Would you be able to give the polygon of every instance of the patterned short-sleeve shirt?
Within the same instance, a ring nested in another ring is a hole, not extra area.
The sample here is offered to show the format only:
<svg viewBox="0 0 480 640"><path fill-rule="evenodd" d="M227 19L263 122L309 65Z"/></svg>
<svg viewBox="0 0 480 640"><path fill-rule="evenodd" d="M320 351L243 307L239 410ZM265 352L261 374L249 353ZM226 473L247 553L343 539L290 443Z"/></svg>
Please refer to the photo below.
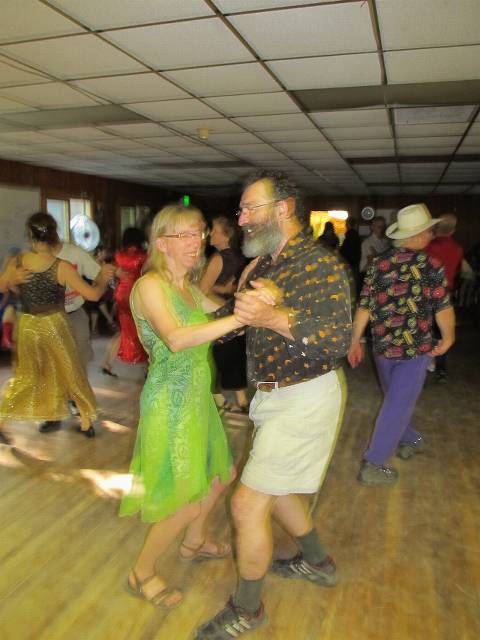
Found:
<svg viewBox="0 0 480 640"><path fill-rule="evenodd" d="M400 359L410 359L429 352L434 345L431 331L433 315L439 311L451 306L444 269L439 260L429 257L426 253L403 248L393 248L373 260L367 272L360 296L359 306L369 311L373 341L373 348L375 352L387 358Z"/></svg>
<svg viewBox="0 0 480 640"><path fill-rule="evenodd" d="M339 366L339 360L347 353L351 340L351 309L350 290L347 272L343 263L330 251L314 241L310 234L301 232L289 240L275 262L268 256L260 256L248 279L269 278L284 292L284 305L289 311L289 326L293 339L288 339L272 330L265 328L247 327L248 382L254 384L263 381L272 382L297 383L322 375ZM217 318L233 311L231 305L226 305L216 312ZM223 342L234 334L218 339Z"/></svg>

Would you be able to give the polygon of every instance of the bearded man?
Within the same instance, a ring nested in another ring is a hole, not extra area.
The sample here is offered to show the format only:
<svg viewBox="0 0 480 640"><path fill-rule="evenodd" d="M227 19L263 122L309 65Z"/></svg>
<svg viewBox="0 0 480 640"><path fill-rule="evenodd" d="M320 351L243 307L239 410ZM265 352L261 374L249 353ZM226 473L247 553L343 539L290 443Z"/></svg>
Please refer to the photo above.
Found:
<svg viewBox="0 0 480 640"><path fill-rule="evenodd" d="M338 361L348 352L351 336L350 297L348 278L343 265L330 251L314 241L311 233L304 229L306 218L296 185L281 173L263 172L249 179L245 186L237 215L244 234L243 252L248 257L256 257L243 274L235 300L234 313L247 328L248 382L257 390L250 406L250 417L255 426L255 435L249 456L231 504L237 536L238 587L224 609L197 631L197 640L230 640L266 623L266 616L261 600L262 586L272 560L271 516L296 540L300 552L294 558L273 561L272 571L282 577L304 579L321 586L333 586L337 581L335 564L327 554L316 532L308 506L308 495L317 492L325 476L340 428L346 394L343 374ZM261 288L267 288L277 304L269 305L263 296L256 295ZM221 315L229 313L227 305L216 313Z"/></svg>

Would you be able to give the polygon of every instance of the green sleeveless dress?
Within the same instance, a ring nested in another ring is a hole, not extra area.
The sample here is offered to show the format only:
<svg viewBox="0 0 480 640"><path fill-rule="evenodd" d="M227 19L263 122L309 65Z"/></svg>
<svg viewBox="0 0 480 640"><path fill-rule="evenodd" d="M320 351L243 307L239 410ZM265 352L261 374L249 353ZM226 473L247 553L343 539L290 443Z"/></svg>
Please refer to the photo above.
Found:
<svg viewBox="0 0 480 640"><path fill-rule="evenodd" d="M222 482L229 481L232 459L224 428L211 393L211 372L208 343L174 353L170 351L148 322L136 313L131 296L131 308L141 342L149 355L149 369L140 400L140 421L130 470L133 480L131 491L123 497L120 508L120 517L139 512L144 522L156 522L168 517L184 505L202 500L208 494L213 480L218 476ZM171 311L182 326L206 323L208 318L201 308L199 292L191 285L191 292L195 301L195 307L190 306L175 289L166 282L162 283L171 305Z"/></svg>

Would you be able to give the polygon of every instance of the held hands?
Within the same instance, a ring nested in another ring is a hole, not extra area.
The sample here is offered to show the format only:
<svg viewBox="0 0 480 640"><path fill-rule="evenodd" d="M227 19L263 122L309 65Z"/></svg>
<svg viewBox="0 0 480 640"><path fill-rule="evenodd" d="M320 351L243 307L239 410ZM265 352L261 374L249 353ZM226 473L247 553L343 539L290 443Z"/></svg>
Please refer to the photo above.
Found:
<svg viewBox="0 0 480 640"><path fill-rule="evenodd" d="M103 284L108 283L111 279L115 277L116 268L114 264L106 263L102 265L98 280Z"/></svg>
<svg viewBox="0 0 480 640"><path fill-rule="evenodd" d="M348 352L347 357L349 363L352 368L356 368L360 364L364 358L365 351L363 343L358 342L353 342Z"/></svg>
<svg viewBox="0 0 480 640"><path fill-rule="evenodd" d="M264 278L257 278L259 279L250 281L250 284L259 298L267 304L278 306L282 304L284 298L283 291L271 280Z"/></svg>
<svg viewBox="0 0 480 640"><path fill-rule="evenodd" d="M16 286L24 283L29 281L32 277L32 273L27 269L23 267L18 267L13 269L8 284L10 286Z"/></svg>

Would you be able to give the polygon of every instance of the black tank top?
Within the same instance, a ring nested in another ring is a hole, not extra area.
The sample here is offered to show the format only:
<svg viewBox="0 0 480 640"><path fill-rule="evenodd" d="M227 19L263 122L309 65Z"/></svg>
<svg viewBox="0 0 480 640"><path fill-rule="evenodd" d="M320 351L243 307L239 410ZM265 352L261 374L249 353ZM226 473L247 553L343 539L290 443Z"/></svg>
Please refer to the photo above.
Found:
<svg viewBox="0 0 480 640"><path fill-rule="evenodd" d="M59 284L57 280L57 273L60 260L57 258L47 270L33 273L30 280L18 286L20 298L22 305L22 311L31 315L54 313L60 311L64 311L65 297L65 286ZM21 266L21 258L18 259L16 265Z"/></svg>
<svg viewBox="0 0 480 640"><path fill-rule="evenodd" d="M222 258L222 269L215 283L221 285L226 284L233 276L237 281L248 261L239 250L230 247L219 251Z"/></svg>

